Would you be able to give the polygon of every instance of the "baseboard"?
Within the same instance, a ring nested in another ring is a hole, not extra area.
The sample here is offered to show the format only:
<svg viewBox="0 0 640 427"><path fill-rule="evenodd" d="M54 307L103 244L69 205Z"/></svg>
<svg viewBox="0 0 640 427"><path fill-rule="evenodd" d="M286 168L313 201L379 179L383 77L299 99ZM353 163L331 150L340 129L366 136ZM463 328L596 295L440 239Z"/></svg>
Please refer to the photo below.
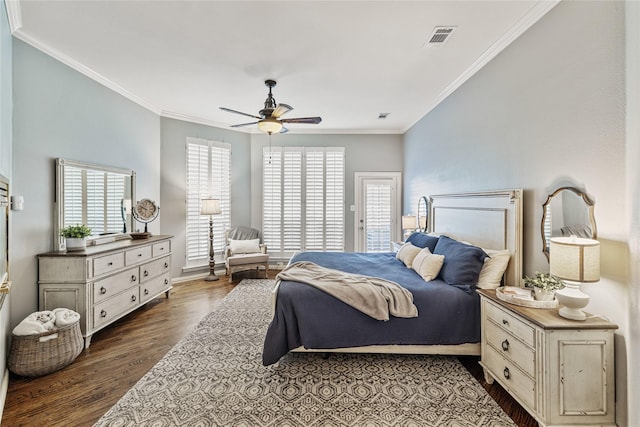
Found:
<svg viewBox="0 0 640 427"><path fill-rule="evenodd" d="M2 419L3 413L4 408L8 391L9 375L9 373L8 369L5 369L0 391L0 420Z"/></svg>

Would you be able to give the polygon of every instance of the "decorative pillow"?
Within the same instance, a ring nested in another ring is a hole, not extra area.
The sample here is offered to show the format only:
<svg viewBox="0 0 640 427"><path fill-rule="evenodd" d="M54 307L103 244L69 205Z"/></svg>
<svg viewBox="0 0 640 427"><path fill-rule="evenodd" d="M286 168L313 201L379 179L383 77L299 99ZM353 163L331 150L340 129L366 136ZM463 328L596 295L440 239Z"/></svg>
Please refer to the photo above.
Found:
<svg viewBox="0 0 640 427"><path fill-rule="evenodd" d="M483 249L488 256L485 258L484 263L479 275L477 287L483 289L495 289L501 285L502 278L510 260L511 255L509 250L499 250Z"/></svg>
<svg viewBox="0 0 640 427"><path fill-rule="evenodd" d="M407 242L401 247L396 255L396 258L404 263L408 268L412 268L412 263L417 254L422 250L409 242Z"/></svg>
<svg viewBox="0 0 640 427"><path fill-rule="evenodd" d="M445 256L444 262L439 274L439 276L445 283L452 285L476 285L487 254L481 248L463 243L452 239L446 236L441 236L438 241L433 254L440 254Z"/></svg>
<svg viewBox="0 0 640 427"><path fill-rule="evenodd" d="M259 239L243 240L233 240L229 239L229 247L232 254L236 254L257 253L261 252L260 247Z"/></svg>
<svg viewBox="0 0 640 427"><path fill-rule="evenodd" d="M428 248L424 248L419 251L413 262L412 267L425 281L433 281L438 275L444 262L445 256L431 253Z"/></svg>
<svg viewBox="0 0 640 427"><path fill-rule="evenodd" d="M409 236L405 241L411 243L415 246L419 248L429 248L430 251L432 254L439 239L437 236L432 236L428 234L420 232L415 232Z"/></svg>

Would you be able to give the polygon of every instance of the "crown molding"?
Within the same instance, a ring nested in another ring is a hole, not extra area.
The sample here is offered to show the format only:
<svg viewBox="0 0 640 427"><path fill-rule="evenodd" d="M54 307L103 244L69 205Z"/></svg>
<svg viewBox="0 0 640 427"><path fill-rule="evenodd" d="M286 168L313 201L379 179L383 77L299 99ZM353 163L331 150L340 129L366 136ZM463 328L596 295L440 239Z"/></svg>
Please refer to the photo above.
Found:
<svg viewBox="0 0 640 427"><path fill-rule="evenodd" d="M229 124L216 121L200 117L193 116L177 112L162 110L159 115L162 117L179 120L192 123L216 127L224 129L228 128ZM248 128L242 129L238 128L232 130L244 133L251 133Z"/></svg>
<svg viewBox="0 0 640 427"><path fill-rule="evenodd" d="M22 22L21 7L20 0L5 0L5 5L7 12L10 29L12 34L22 28Z"/></svg>
<svg viewBox="0 0 640 427"><path fill-rule="evenodd" d="M149 102L139 97L116 83L105 77L99 73L57 50L50 47L36 39L29 36L21 30L17 30L12 34L17 38L22 41L41 51L47 55L53 58L102 85L110 89L133 102L154 113L160 116L160 110Z"/></svg>
<svg viewBox="0 0 640 427"><path fill-rule="evenodd" d="M562 0L544 0L535 3L521 18L500 37L461 74L453 81L440 93L431 106L420 118L407 127L402 133L407 131L436 107L463 84L527 30L558 4Z"/></svg>

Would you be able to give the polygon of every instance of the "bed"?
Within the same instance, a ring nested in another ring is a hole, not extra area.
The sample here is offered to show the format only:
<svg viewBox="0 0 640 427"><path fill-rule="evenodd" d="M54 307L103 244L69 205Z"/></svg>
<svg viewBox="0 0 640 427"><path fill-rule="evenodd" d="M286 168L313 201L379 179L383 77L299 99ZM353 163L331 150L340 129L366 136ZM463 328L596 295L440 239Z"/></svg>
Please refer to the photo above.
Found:
<svg viewBox="0 0 640 427"><path fill-rule="evenodd" d="M273 318L266 333L263 351L263 364L269 365L277 362L282 356L291 351L472 355L480 355L480 302L474 285L451 280L458 272L455 256L447 254L441 272L435 280L427 281L397 258L395 253L344 253L300 252L292 258L290 264L312 263L323 268L384 279L396 282L411 293L418 315L405 318L391 316L385 321L377 320L315 287L291 279L278 281L273 293ZM522 274L522 189L430 196L429 216L430 234L414 235L414 242L422 242L433 252L436 244L481 248L484 253L496 254L500 251L510 253L509 262L502 276L501 284L520 286Z"/></svg>

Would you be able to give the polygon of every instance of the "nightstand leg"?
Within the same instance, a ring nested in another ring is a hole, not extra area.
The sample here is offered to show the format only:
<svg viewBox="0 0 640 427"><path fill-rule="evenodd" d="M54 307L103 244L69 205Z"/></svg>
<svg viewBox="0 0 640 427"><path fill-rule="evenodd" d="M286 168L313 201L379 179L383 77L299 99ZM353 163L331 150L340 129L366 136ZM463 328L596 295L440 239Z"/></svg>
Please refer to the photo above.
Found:
<svg viewBox="0 0 640 427"><path fill-rule="evenodd" d="M483 368L484 375L486 383L490 385L493 384L494 380L494 378L489 372L486 368Z"/></svg>

